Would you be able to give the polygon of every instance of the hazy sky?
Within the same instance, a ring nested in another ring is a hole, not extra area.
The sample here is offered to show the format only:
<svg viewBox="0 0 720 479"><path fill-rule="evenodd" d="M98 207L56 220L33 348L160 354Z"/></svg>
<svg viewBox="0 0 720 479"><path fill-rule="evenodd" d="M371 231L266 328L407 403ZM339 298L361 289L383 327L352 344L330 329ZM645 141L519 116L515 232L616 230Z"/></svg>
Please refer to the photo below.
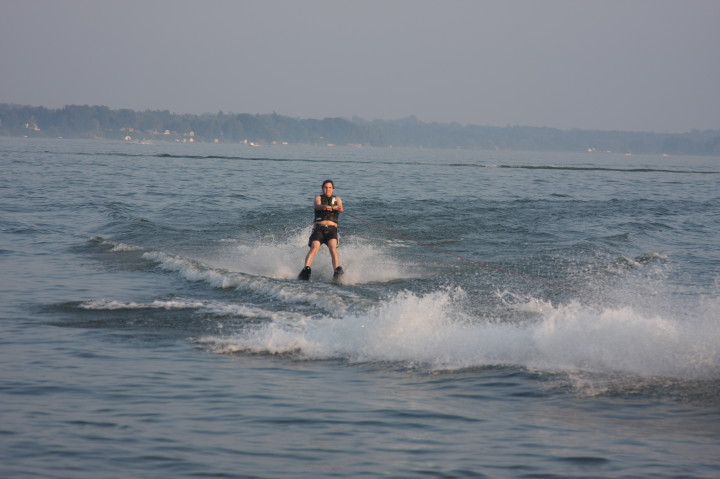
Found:
<svg viewBox="0 0 720 479"><path fill-rule="evenodd" d="M273 113L299 118L360 117L367 119L397 119L414 115L420 120L496 126L519 125L588 129L679 132L695 129L720 129L720 0L201 0L0 0L0 102L61 107L67 104L107 105L111 108L160 109L180 113Z"/></svg>

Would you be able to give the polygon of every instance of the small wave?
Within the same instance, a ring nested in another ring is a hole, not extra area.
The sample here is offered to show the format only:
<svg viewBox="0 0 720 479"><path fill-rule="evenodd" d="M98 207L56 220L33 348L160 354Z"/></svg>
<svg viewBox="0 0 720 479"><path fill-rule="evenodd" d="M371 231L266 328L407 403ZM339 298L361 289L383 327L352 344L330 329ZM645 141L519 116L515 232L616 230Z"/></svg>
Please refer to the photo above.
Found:
<svg viewBox="0 0 720 479"><path fill-rule="evenodd" d="M665 261L669 258L667 256L659 253L647 253L639 255L634 260L640 264L646 264L652 261L657 260Z"/></svg>
<svg viewBox="0 0 720 479"><path fill-rule="evenodd" d="M641 168L621 168L599 167L566 166L546 165L515 165L493 164L461 163L449 164L449 166L460 167L495 168L508 169L550 170L585 171L623 172L638 173L660 173L683 174L720 174L720 171L687 170L675 169Z"/></svg>
<svg viewBox="0 0 720 479"><path fill-rule="evenodd" d="M176 300L157 300L150 302L126 302L114 300L95 300L82 302L77 306L81 309L94 310L124 310L147 309L163 309L167 310L186 309L195 309L207 307L208 302L202 301L195 301L178 299Z"/></svg>
<svg viewBox="0 0 720 479"><path fill-rule="evenodd" d="M425 244L435 246L447 244L458 243L463 241L465 239L461 238L448 238L448 239L429 241L424 242Z"/></svg>
<svg viewBox="0 0 720 479"><path fill-rule="evenodd" d="M103 246L110 246L109 252L121 252L142 251L143 249L142 247L128 244L104 239L104 238L96 236L90 239L90 243Z"/></svg>
<svg viewBox="0 0 720 479"><path fill-rule="evenodd" d="M201 300L177 298L171 299L160 299L147 302L122 301L105 299L85 301L76 306L81 309L101 311L106 310L118 311L155 309L164 310L200 310L218 316L225 316L234 318L257 319L290 322L305 319L306 315L285 311L273 311L258 307L245 304L239 304L210 300Z"/></svg>
<svg viewBox="0 0 720 479"><path fill-rule="evenodd" d="M126 158L144 158L204 160L226 160L237 161L270 162L289 163L296 162L329 164L327 163L348 164L397 164L397 162L370 160L364 160L357 158L348 159L336 158L332 159L328 158L317 159L300 157L296 158L282 158L251 156L223 155L198 155L182 154L164 153L146 154L140 153L110 152L101 154L78 152L73 154L77 156L81 155L94 156L104 156Z"/></svg>
<svg viewBox="0 0 720 479"><path fill-rule="evenodd" d="M667 256L657 253L645 253L647 254L642 254L633 258L623 256L619 257L607 266L607 272L618 274L627 269L637 269L656 261L667 261Z"/></svg>

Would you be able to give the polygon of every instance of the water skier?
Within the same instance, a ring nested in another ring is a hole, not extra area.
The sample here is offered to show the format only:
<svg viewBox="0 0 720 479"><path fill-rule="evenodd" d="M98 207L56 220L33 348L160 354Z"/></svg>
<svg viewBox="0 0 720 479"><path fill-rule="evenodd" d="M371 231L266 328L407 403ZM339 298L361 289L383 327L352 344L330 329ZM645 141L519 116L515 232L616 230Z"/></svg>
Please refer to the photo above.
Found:
<svg viewBox="0 0 720 479"><path fill-rule="evenodd" d="M305 266L299 274L298 279L303 280L309 280L311 273L311 265L322 244L326 244L331 256L334 271L333 280L337 282L344 273L343 269L340 265L340 260L338 252L338 244L339 240L338 229L339 214L344 211L341 198L333 195L334 189L334 184L332 180L325 180L322 185L322 194L315 197L314 204L314 226L308 242L309 249L305 261Z"/></svg>

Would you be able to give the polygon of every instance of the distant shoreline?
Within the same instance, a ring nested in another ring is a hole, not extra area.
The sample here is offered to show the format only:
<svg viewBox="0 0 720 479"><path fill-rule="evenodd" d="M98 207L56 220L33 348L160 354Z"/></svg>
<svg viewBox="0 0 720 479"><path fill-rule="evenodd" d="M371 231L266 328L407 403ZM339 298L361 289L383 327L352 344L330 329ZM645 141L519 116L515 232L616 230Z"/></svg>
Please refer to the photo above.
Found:
<svg viewBox="0 0 720 479"><path fill-rule="evenodd" d="M585 130L564 130L546 127L510 126L502 127L467 125L452 123L425 123L413 117L397 120L366 120L359 118L298 119L275 114L236 114L224 113L196 115L147 110L142 112L124 109L112 110L103 106L69 105L60 109L0 103L0 136L39 138L74 138L120 140L137 142L150 141L238 143L254 146L269 144L299 144L329 146L443 148L477 150L582 151L615 153L720 156L720 130L694 131L678 134Z"/></svg>

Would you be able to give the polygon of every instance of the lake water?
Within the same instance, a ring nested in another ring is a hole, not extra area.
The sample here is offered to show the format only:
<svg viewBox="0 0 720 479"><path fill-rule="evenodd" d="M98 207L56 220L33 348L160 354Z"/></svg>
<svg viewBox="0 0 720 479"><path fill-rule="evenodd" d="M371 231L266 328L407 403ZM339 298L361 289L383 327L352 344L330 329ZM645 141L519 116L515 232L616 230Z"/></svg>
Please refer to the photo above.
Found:
<svg viewBox="0 0 720 479"><path fill-rule="evenodd" d="M7 478L308 478L367 477L608 478L717 478L720 461L720 158L633 156L611 154L188 144L159 144L1 138L0 147L0 476ZM317 255L310 282L296 281L307 251L313 200L325 179L332 179L347 211L341 217L340 257L346 271L344 285L334 285L327 249Z"/></svg>

